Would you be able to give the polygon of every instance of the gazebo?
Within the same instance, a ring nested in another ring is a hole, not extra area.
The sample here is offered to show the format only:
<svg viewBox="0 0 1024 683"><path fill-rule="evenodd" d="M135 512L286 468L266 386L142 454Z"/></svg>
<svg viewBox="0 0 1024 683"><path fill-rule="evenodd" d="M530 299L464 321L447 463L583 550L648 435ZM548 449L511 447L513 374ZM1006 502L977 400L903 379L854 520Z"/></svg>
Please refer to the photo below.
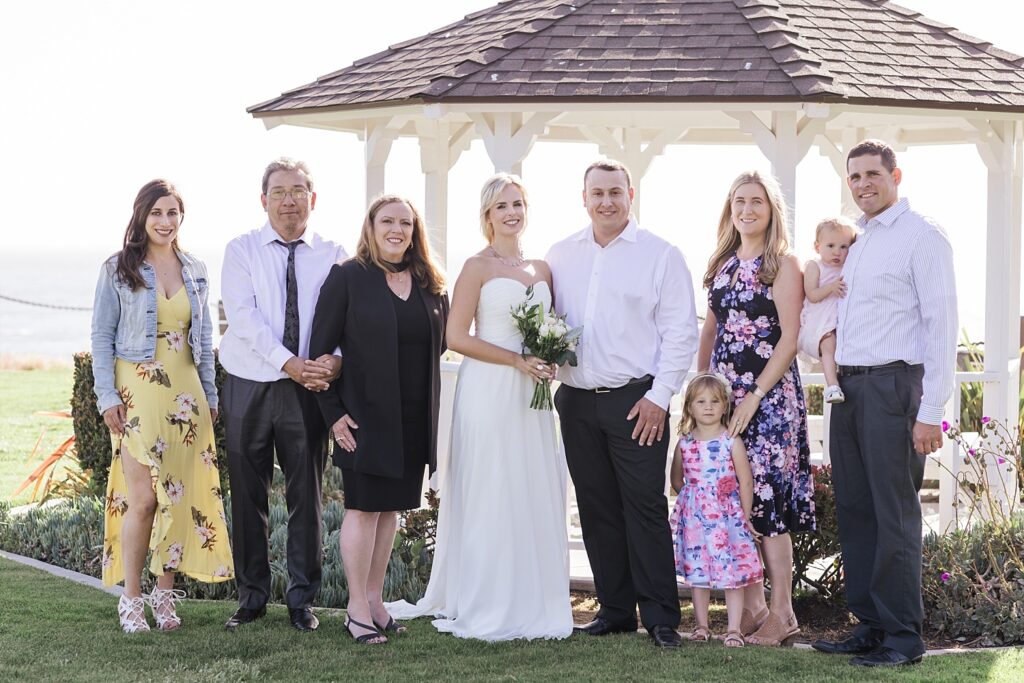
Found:
<svg viewBox="0 0 1024 683"><path fill-rule="evenodd" d="M652 160L670 145L756 145L770 163L794 212L799 208L796 166L813 147L830 160L839 178L845 177L845 151L864 137L881 137L899 150L918 145L974 144L987 170L985 371L958 374L959 382L984 381L984 414L1013 425L1018 415L1021 221L1024 174L1024 59L886 0L507 0L426 35L399 44L247 110L267 126L295 125L354 133L365 143L366 198L384 191L384 169L393 141L402 136L417 138L425 181L426 217L437 254L447 254L448 173L473 139L480 138L495 169L517 172L537 140L596 144L601 153L627 163L639 187ZM857 212L844 183L839 183L844 211ZM942 480L942 500L949 501L954 481L948 472ZM954 510L942 505L943 526L952 521ZM947 447L947 467L955 473L958 461Z"/></svg>

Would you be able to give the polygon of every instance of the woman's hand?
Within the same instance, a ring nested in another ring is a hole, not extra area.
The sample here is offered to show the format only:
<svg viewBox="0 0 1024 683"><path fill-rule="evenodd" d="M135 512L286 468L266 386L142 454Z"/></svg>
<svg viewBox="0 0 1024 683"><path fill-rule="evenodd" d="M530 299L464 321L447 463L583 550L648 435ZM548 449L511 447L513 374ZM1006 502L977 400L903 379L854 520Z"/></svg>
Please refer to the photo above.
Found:
<svg viewBox="0 0 1024 683"><path fill-rule="evenodd" d="M535 382L539 382L543 380L554 380L556 367L552 364L545 363L544 361L534 356L523 356L519 355L514 363L514 367L518 370L530 376Z"/></svg>
<svg viewBox="0 0 1024 683"><path fill-rule="evenodd" d="M211 422L215 424L217 420L219 415L219 410L216 408L210 408Z"/></svg>
<svg viewBox="0 0 1024 683"><path fill-rule="evenodd" d="M747 427L752 419L758 408L760 403L760 398L751 391L746 396L736 408L730 421L729 426L729 436L735 437L743 432Z"/></svg>
<svg viewBox="0 0 1024 683"><path fill-rule="evenodd" d="M339 419L331 428L332 434L334 438L341 448L349 452L354 452L356 445L355 437L351 430L358 429L358 426L350 416L346 414Z"/></svg>
<svg viewBox="0 0 1024 683"><path fill-rule="evenodd" d="M114 436L121 437L124 435L124 431L126 420L126 409L124 404L119 404L107 409L103 414L103 418L106 425L110 431Z"/></svg>
<svg viewBox="0 0 1024 683"><path fill-rule="evenodd" d="M746 528L751 534L755 542L760 543L762 539L762 534L755 529L750 519L750 515L746 513L744 515L744 524Z"/></svg>

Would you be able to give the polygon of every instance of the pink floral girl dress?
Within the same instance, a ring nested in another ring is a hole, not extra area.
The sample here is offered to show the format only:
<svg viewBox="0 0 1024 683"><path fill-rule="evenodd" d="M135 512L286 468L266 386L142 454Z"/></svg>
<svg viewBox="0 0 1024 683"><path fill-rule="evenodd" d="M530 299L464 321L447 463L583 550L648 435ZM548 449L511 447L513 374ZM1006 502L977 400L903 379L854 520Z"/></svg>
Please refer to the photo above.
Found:
<svg viewBox="0 0 1024 683"><path fill-rule="evenodd" d="M688 435L679 440L684 484L678 495L670 520L673 536L677 575L688 585L701 588L734 589L761 581L763 573L753 536L745 525L732 456L733 439L723 433L719 438L707 441L695 440Z"/></svg>

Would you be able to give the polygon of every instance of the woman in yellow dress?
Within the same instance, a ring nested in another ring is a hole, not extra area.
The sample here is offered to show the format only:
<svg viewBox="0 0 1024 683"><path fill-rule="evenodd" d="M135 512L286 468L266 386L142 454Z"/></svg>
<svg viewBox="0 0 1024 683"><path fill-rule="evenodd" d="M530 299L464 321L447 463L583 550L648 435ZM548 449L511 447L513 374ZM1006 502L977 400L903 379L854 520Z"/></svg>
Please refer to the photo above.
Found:
<svg viewBox="0 0 1024 683"><path fill-rule="evenodd" d="M207 302L209 287L205 265L178 247L177 234L185 210L179 192L166 180L153 180L139 191L121 250L103 263L97 284L92 325L93 373L99 409L112 435L114 450L107 487L102 568L104 584L112 585L124 580L125 590L117 605L122 628L127 633L149 630L144 606L149 603L158 629L173 630L182 624L174 605L185 593L174 589L174 572L183 572L200 581L215 582L233 579L233 566L217 466L213 424L218 412L212 346L212 325ZM141 577L147 553L151 552L150 571L157 576L156 587L148 597L141 593Z"/></svg>

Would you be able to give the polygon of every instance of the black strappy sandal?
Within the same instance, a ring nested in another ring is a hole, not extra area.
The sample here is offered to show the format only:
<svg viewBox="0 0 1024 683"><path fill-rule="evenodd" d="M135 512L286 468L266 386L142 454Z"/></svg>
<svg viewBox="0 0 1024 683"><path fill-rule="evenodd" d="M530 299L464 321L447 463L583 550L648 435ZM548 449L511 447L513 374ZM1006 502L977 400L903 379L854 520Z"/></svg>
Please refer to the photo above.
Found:
<svg viewBox="0 0 1024 683"><path fill-rule="evenodd" d="M389 632L398 634L408 632L408 627L402 623L394 620L394 618L389 616L388 624L382 626L375 621L373 622L375 627L383 634Z"/></svg>
<svg viewBox="0 0 1024 683"><path fill-rule="evenodd" d="M351 637L358 643L362 645L382 645L388 642L386 636L375 628L362 623L347 616L345 627ZM372 632L357 636L351 632L350 625L354 625L368 630ZM384 638L384 641L373 642L369 642L378 638Z"/></svg>

